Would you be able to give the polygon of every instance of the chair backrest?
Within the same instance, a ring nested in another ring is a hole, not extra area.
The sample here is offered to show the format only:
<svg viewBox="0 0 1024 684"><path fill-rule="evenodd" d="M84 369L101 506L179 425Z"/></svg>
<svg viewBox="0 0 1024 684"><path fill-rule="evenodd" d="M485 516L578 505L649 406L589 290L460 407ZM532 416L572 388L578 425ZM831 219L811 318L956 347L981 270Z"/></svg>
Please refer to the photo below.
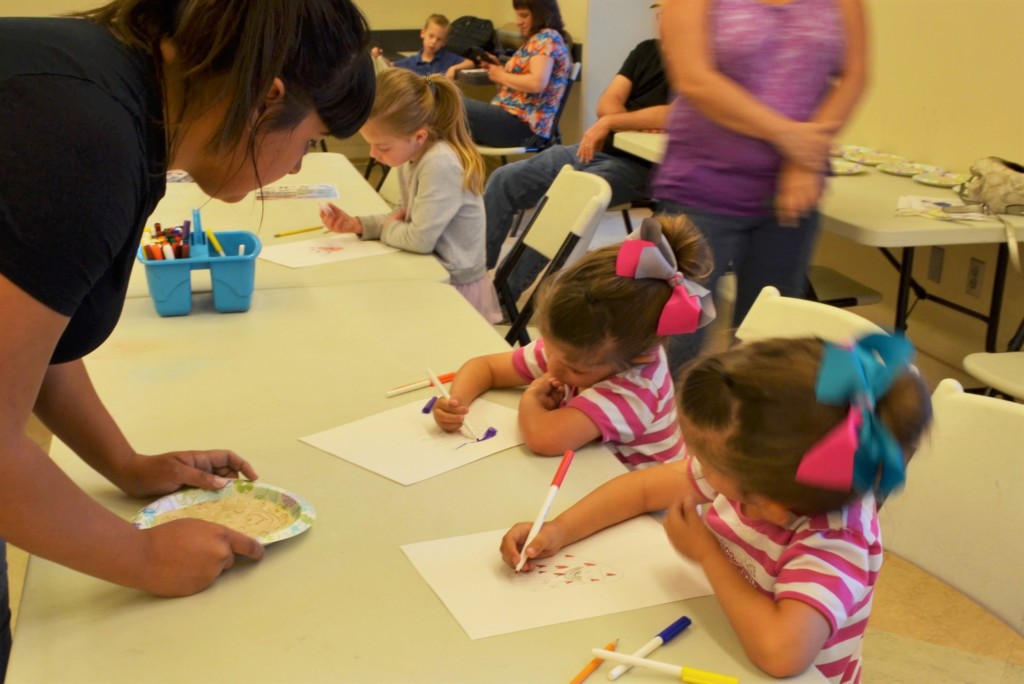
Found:
<svg viewBox="0 0 1024 684"><path fill-rule="evenodd" d="M507 300L505 283L515 268L526 247L529 247L550 261L540 278L541 282L561 268L572 263L586 252L611 198L611 189L607 181L597 175L576 170L565 164L539 203L530 222L520 233L515 243L496 271L495 284L506 308L513 317L512 326L506 338L510 341L529 341L524 329L534 309L532 295L520 313L515 310L514 302Z"/></svg>
<svg viewBox="0 0 1024 684"><path fill-rule="evenodd" d="M823 303L782 296L776 287L768 286L763 289L736 331L736 338L745 342L774 337L817 337L836 342L844 342L866 334L884 332L882 328L855 313Z"/></svg>
<svg viewBox="0 0 1024 684"><path fill-rule="evenodd" d="M1008 623L1015 630L1024 635L1024 582L1021 578L1024 556L1024 405L995 398L966 393L956 380L946 379L939 384L933 395L934 425L908 467L906 489L889 497L880 512L884 548L912 562L962 592Z"/></svg>
<svg viewBox="0 0 1024 684"><path fill-rule="evenodd" d="M569 75L564 92L555 113L552 124L552 132L549 145L562 144L561 135L559 127L559 122L567 104L574 85L579 79L581 71L581 64L578 60L571 65Z"/></svg>
<svg viewBox="0 0 1024 684"><path fill-rule="evenodd" d="M399 173L394 169L385 169L385 174L378 189L378 193L387 203L393 207L398 205L401 199L401 195L399 181Z"/></svg>

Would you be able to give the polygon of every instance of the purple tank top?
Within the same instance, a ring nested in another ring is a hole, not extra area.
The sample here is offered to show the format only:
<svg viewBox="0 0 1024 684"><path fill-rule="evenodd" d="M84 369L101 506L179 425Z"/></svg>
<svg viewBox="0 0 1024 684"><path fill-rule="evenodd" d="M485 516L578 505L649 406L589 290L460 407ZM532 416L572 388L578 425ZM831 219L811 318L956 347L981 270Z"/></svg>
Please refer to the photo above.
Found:
<svg viewBox="0 0 1024 684"><path fill-rule="evenodd" d="M718 70L739 84L766 105L794 120L809 120L829 88L831 79L839 74L844 62L844 29L836 0L795 0L787 5L772 6L753 0L712 0L709 22L714 60ZM669 142L653 185L653 197L726 215L755 216L773 213L776 178L781 158L769 143L728 130L706 118L683 97L676 98L668 123Z"/></svg>

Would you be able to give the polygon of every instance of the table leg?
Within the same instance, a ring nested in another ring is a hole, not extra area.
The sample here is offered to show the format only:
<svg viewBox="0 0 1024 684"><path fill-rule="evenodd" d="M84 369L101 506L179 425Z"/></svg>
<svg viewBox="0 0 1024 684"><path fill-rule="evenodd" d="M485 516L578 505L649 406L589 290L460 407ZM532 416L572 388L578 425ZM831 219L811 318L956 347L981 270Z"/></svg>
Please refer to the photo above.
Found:
<svg viewBox="0 0 1024 684"><path fill-rule="evenodd" d="M895 331L905 332L907 325L909 291L911 286L915 247L904 247L902 255L896 305Z"/></svg>
<svg viewBox="0 0 1024 684"><path fill-rule="evenodd" d="M993 287L987 323L985 348L987 352L996 352L998 329L1001 315L1001 311L1008 260L1008 249L1006 243L1001 243L998 248L996 265L994 275Z"/></svg>

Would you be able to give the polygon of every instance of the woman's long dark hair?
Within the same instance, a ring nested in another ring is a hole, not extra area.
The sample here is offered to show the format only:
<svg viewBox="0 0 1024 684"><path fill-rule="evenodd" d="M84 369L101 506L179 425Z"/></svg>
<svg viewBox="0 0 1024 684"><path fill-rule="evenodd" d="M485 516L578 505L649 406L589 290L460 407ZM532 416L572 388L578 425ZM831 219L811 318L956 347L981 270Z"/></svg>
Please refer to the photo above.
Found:
<svg viewBox="0 0 1024 684"><path fill-rule="evenodd" d="M314 110L336 138L353 135L366 119L372 106L375 84L373 67L367 50L368 26L359 9L349 0L116 0L105 6L79 14L107 28L125 45L148 53L161 65L161 40L170 39L176 51L175 69L183 88L180 111L166 113L172 157L177 128L217 102L229 103L222 125L206 144L214 152L232 149L247 137L250 149L257 129L290 130ZM267 112L263 104L276 77L285 83L284 105Z"/></svg>

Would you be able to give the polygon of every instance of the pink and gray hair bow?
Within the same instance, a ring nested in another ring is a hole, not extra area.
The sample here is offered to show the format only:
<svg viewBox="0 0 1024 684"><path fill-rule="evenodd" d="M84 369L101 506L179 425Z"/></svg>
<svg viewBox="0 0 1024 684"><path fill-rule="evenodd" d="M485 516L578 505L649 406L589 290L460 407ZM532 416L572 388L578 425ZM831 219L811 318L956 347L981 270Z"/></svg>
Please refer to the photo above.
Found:
<svg viewBox="0 0 1024 684"><path fill-rule="evenodd" d="M685 277L678 269L678 264L671 246L662 233L661 225L656 219L646 218L638 229L623 242L617 255L616 272L618 276L636 279L647 278L666 281L673 290L659 317L657 334L662 336L691 333L713 321L716 314L711 292L700 284Z"/></svg>

